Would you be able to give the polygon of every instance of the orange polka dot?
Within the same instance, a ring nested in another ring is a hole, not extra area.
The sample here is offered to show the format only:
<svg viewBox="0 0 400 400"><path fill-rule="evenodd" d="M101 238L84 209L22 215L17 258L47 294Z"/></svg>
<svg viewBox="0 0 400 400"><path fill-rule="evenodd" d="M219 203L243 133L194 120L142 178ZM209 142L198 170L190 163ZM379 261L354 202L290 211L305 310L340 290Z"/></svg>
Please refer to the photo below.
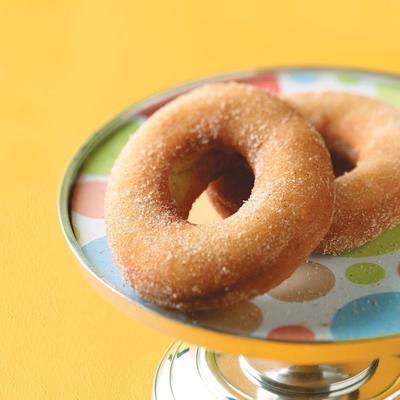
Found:
<svg viewBox="0 0 400 400"><path fill-rule="evenodd" d="M285 326L281 326L270 331L268 335L267 334L267 339L277 340L284 341L313 341L315 337L314 333L308 328L304 326L300 325L289 325Z"/></svg>
<svg viewBox="0 0 400 400"><path fill-rule="evenodd" d="M73 189L71 203L71 210L85 216L95 218L104 218L104 198L107 184L104 182L82 182L75 185Z"/></svg>

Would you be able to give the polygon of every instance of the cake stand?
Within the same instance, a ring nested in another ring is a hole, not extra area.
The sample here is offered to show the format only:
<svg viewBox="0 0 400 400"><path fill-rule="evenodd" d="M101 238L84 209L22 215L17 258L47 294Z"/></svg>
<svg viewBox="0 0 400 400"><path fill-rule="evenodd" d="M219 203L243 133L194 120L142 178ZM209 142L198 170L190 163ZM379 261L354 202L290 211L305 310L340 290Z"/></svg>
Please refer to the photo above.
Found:
<svg viewBox="0 0 400 400"><path fill-rule="evenodd" d="M169 311L150 304L139 296L124 282L109 253L104 222L103 199L112 164L126 141L153 112L176 96L205 82L218 81L241 81L284 94L299 91L342 90L367 95L400 107L400 77L385 74L344 69L314 68L287 68L283 69L246 71L207 79L184 85L136 104L119 115L96 133L80 148L68 167L63 180L59 201L60 220L67 241L79 261L86 276L104 297L122 311L139 321L180 340L172 345L165 354L155 375L153 390L153 400L223 399L228 400L251 399L400 399L400 226L383 233L380 237L353 251L336 257L313 255L286 281L268 293L234 307L218 311L187 314ZM207 223L218 217L202 195L195 203L189 218L193 223Z"/></svg>

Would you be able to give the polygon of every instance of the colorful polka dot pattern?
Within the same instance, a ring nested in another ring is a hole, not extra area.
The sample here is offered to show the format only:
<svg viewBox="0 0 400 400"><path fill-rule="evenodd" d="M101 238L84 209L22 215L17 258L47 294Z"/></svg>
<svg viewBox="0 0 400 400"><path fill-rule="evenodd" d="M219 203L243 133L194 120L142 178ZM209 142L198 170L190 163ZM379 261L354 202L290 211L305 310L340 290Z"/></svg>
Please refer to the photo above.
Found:
<svg viewBox="0 0 400 400"><path fill-rule="evenodd" d="M386 293L380 293L358 298L338 310L333 319L331 329L334 338L341 340L359 339L399 334L400 330L400 292L390 292Z"/></svg>
<svg viewBox="0 0 400 400"><path fill-rule="evenodd" d="M360 77L355 74L345 73L341 74L338 74L336 77L338 81L344 84L350 85L354 85L359 83L360 81Z"/></svg>
<svg viewBox="0 0 400 400"><path fill-rule="evenodd" d="M383 82L377 85L377 95L378 99L379 99L390 104L395 107L399 107L400 109L400 82L393 83L393 82L389 83L387 82Z"/></svg>
<svg viewBox="0 0 400 400"><path fill-rule="evenodd" d="M400 334L400 225L383 233L380 237L352 251L336 257L324 256L313 256L305 263L286 281L268 293L251 301L224 310L180 317L191 320L196 325L231 333L270 340L293 341L348 340L379 337L387 335ZM102 142L85 160L71 194L71 222L84 255L92 270L108 284L123 294L139 302L140 298L125 282L118 268L114 265L107 244L105 234L103 204L107 181L113 162L129 138L146 118L172 98L167 98L137 112L131 119ZM341 72L302 70L239 76L237 81L246 82L279 93L288 93L298 91L331 89L336 90L350 90L357 93L372 96L400 108L400 80L350 71Z"/></svg>
<svg viewBox="0 0 400 400"><path fill-rule="evenodd" d="M104 198L107 184L105 182L91 181L86 182L82 182L78 183L74 186L72 193L71 204L71 210L87 217L96 218L104 218Z"/></svg>
<svg viewBox="0 0 400 400"><path fill-rule="evenodd" d="M261 88L270 90L274 92L279 93L280 92L279 81L275 75L266 75L262 76L258 76L246 78L243 78L236 81L238 81L242 83L245 83L253 85Z"/></svg>
<svg viewBox="0 0 400 400"><path fill-rule="evenodd" d="M380 282L385 277L385 273L384 269L380 266L376 264L372 263L367 263L359 263L353 264L348 267L346 271L346 276L350 282L357 284L374 284Z"/></svg>
<svg viewBox="0 0 400 400"><path fill-rule="evenodd" d="M288 74L288 78L294 82L302 84L311 84L319 80L319 75L317 72L297 71L299 72L295 72Z"/></svg>
<svg viewBox="0 0 400 400"><path fill-rule="evenodd" d="M86 258L90 260L92 265L95 266L95 272L111 286L117 289L123 294L129 297L137 297L135 293L125 282L122 275L119 270L115 265L112 260L111 254L108 246L106 237L104 236L94 240L82 247L82 250Z"/></svg>
<svg viewBox="0 0 400 400"><path fill-rule="evenodd" d="M267 339L285 341L293 341L293 338L297 338L297 341L313 341L315 336L313 331L305 326L297 325L289 325L287 326L281 326L270 331L267 336Z"/></svg>
<svg viewBox="0 0 400 400"><path fill-rule="evenodd" d="M314 300L324 296L328 294L331 289L335 286L335 276L331 270L325 266L316 262L308 261L300 266L290 278L269 292L269 295L278 300L288 302L302 302Z"/></svg>
<svg viewBox="0 0 400 400"><path fill-rule="evenodd" d="M100 176L106 176L110 174L111 168L116 158L131 135L135 132L139 125L139 121L133 121L124 125L120 128L116 130L112 136L104 140L102 144L85 159L81 172L85 174Z"/></svg>
<svg viewBox="0 0 400 400"><path fill-rule="evenodd" d="M350 252L341 255L347 257L370 257L375 256L382 255L396 251L400 251L400 225L383 233L377 238Z"/></svg>

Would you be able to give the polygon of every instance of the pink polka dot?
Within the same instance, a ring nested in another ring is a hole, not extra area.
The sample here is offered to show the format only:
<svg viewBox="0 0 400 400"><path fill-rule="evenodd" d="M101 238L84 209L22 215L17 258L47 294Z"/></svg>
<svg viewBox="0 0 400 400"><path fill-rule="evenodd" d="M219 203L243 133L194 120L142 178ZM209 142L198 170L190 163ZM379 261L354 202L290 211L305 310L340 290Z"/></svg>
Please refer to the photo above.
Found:
<svg viewBox="0 0 400 400"><path fill-rule="evenodd" d="M172 96L159 102L155 104L148 107L142 111L141 112L140 114L144 116L149 117L159 109L177 97L178 96Z"/></svg>
<svg viewBox="0 0 400 400"><path fill-rule="evenodd" d="M279 88L279 81L275 75L268 75L264 76L258 76L240 79L236 81L243 83L247 83L261 88L270 90L274 92L279 93L280 89ZM163 106L178 96L174 95L155 104L148 107L139 113L145 117L149 117L155 112ZM184 94L186 92L183 92L178 95Z"/></svg>
<svg viewBox="0 0 400 400"><path fill-rule="evenodd" d="M240 82L245 83L247 83L261 88L270 90L274 92L279 93L280 89L279 86L279 82L276 76L274 75L269 75L265 76L255 77L240 79Z"/></svg>
<svg viewBox="0 0 400 400"><path fill-rule="evenodd" d="M300 325L289 325L285 326L281 326L270 331L268 335L267 334L267 339L277 340L284 341L313 341L315 337L314 333L308 328L304 326Z"/></svg>
<svg viewBox="0 0 400 400"><path fill-rule="evenodd" d="M104 198L107 184L104 182L83 182L75 185L72 193L71 206L72 211L76 212L85 216L95 218L104 218Z"/></svg>

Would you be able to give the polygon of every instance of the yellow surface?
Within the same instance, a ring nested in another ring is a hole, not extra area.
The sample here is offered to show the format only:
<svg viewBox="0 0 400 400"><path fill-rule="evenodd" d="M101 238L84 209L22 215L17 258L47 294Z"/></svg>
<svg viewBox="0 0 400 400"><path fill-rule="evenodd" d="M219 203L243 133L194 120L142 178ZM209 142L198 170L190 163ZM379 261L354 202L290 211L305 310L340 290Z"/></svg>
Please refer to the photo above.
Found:
<svg viewBox="0 0 400 400"><path fill-rule="evenodd" d="M171 340L121 315L99 297L81 276L76 263L61 234L56 216L56 197L63 170L74 151L91 132L129 104L154 92L191 79L226 71L258 66L324 64L371 68L400 73L400 3L396 1L282 1L184 0L157 1L1 0L0 8L0 154L2 178L0 238L1 271L0 288L0 399L149 399L153 373L159 359Z"/></svg>

